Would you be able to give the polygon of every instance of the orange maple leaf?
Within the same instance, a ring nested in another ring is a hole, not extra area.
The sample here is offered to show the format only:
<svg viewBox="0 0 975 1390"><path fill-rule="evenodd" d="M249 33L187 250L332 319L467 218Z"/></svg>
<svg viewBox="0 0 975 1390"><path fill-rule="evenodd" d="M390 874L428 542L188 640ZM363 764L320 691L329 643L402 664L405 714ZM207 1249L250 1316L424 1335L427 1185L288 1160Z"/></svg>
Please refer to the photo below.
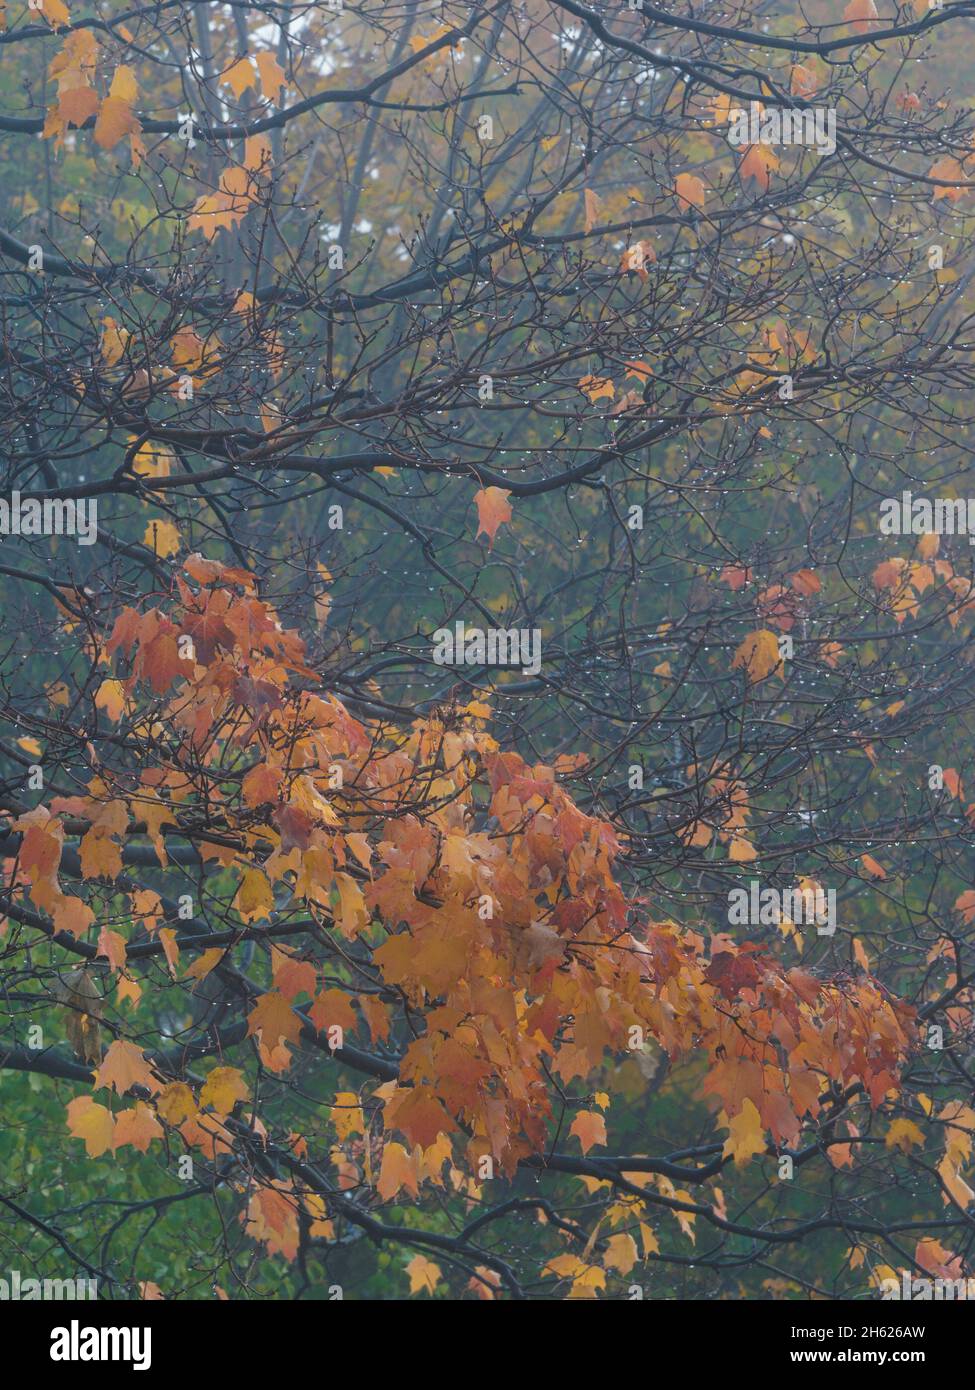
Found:
<svg viewBox="0 0 975 1390"><path fill-rule="evenodd" d="M683 172L676 177L674 191L679 203L685 208L692 206L702 211L704 210L706 195L704 183L699 177L689 172Z"/></svg>
<svg viewBox="0 0 975 1390"><path fill-rule="evenodd" d="M577 1114L573 1121L569 1133L579 1138L583 1153L587 1154L594 1145L606 1146L607 1140L605 1117L597 1111L582 1111Z"/></svg>
<svg viewBox="0 0 975 1390"><path fill-rule="evenodd" d="M512 519L512 508L508 500L511 491L495 486L480 489L475 495L475 501L478 513L478 527L475 540L482 534L488 535L489 549L493 548L494 539L500 526Z"/></svg>
<svg viewBox="0 0 975 1390"><path fill-rule="evenodd" d="M155 1077L141 1049L133 1043L120 1039L112 1042L95 1074L94 1083L96 1089L103 1087L113 1088L121 1096L136 1086L152 1092L158 1092L161 1084Z"/></svg>
<svg viewBox="0 0 975 1390"><path fill-rule="evenodd" d="M302 1022L285 997L279 991L272 991L260 996L254 1008L248 1016L248 1036L260 1032L265 1046L273 1047L283 1040L297 1044L301 1038Z"/></svg>

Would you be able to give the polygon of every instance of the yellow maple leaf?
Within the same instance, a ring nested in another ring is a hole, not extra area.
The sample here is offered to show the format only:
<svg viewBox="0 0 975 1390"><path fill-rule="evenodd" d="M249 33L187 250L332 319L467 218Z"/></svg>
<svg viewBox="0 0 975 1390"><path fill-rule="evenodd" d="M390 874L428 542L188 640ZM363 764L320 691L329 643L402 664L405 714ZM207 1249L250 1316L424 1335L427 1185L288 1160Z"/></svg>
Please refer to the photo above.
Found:
<svg viewBox="0 0 975 1390"><path fill-rule="evenodd" d="M924 1146L925 1136L916 1123L906 1118L900 1118L893 1121L888 1130L885 1140L885 1147L889 1149L897 1148L907 1154L913 1146Z"/></svg>
<svg viewBox="0 0 975 1390"><path fill-rule="evenodd" d="M250 55L246 55L240 58L222 73L220 80L231 86L235 96L239 99L247 89L256 86L257 76Z"/></svg>
<svg viewBox="0 0 975 1390"><path fill-rule="evenodd" d="M109 366L113 366L121 359L131 335L128 330L120 326L113 317L107 316L102 321L102 333L100 343L100 349L103 361Z"/></svg>
<svg viewBox="0 0 975 1390"><path fill-rule="evenodd" d="M70 22L70 12L63 0L45 0L41 9L41 14L52 28L66 27Z"/></svg>
<svg viewBox="0 0 975 1390"><path fill-rule="evenodd" d="M603 397L611 399L615 398L615 386L609 378L587 375L579 380L577 384L578 389L586 395L591 404Z"/></svg>
<svg viewBox="0 0 975 1390"><path fill-rule="evenodd" d="M197 1114L197 1105L191 1089L186 1083L177 1081L166 1084L155 1101L157 1113L170 1124L177 1125Z"/></svg>
<svg viewBox="0 0 975 1390"><path fill-rule="evenodd" d="M750 683L754 684L764 680L782 664L777 635L768 629L760 629L748 634L736 650L731 667L744 670Z"/></svg>
<svg viewBox="0 0 975 1390"><path fill-rule="evenodd" d="M287 79L274 54L269 51L262 51L254 54L254 58L257 65L263 96L270 101L277 101L280 94L280 89L287 85Z"/></svg>
<svg viewBox="0 0 975 1390"><path fill-rule="evenodd" d="M624 1232L619 1232L609 1238L603 1258L603 1262L606 1267L615 1269L623 1276L628 1275L638 1258L638 1249L632 1236Z"/></svg>
<svg viewBox="0 0 975 1390"><path fill-rule="evenodd" d="M115 71L111 85L109 95L131 105L137 99L138 89L135 75L131 67L122 64Z"/></svg>
<svg viewBox="0 0 975 1390"><path fill-rule="evenodd" d="M270 884L262 871L256 868L249 868L243 873L234 901L233 905L242 918L248 922L268 917L274 906L274 899Z"/></svg>
<svg viewBox="0 0 975 1390"><path fill-rule="evenodd" d="M219 1115L230 1115L236 1102L247 1100L250 1094L245 1078L241 1070L236 1067L216 1067L208 1076L200 1093L200 1105L204 1107L210 1105Z"/></svg>
<svg viewBox="0 0 975 1390"><path fill-rule="evenodd" d="M724 1156L733 1156L736 1166L741 1166L754 1156L765 1151L766 1145L764 1130L759 1112L751 1100L745 1097L741 1111L727 1122L730 1133L724 1144Z"/></svg>
<svg viewBox="0 0 975 1390"><path fill-rule="evenodd" d="M181 547L182 543L179 530L172 522L159 519L152 519L147 525L143 539L143 543L158 555L164 557L177 553Z"/></svg>
<svg viewBox="0 0 975 1390"><path fill-rule="evenodd" d="M410 1282L410 1293L414 1294L422 1292L432 1295L442 1278L442 1272L439 1266L422 1254L417 1254L406 1267Z"/></svg>
<svg viewBox="0 0 975 1390"><path fill-rule="evenodd" d="M94 140L101 148L111 149L127 135L137 135L142 128L129 103L118 96L109 95L102 103L94 129Z"/></svg>
<svg viewBox="0 0 975 1390"><path fill-rule="evenodd" d="M365 1134L365 1121L358 1097L355 1092L338 1092L335 1096L330 1116L340 1141L344 1141L354 1133Z"/></svg>
<svg viewBox="0 0 975 1390"><path fill-rule="evenodd" d="M87 1154L91 1157L98 1157L112 1148L115 1125L114 1118L106 1107L96 1103L90 1096L81 1096L71 1101L67 1107L69 1133L84 1140Z"/></svg>

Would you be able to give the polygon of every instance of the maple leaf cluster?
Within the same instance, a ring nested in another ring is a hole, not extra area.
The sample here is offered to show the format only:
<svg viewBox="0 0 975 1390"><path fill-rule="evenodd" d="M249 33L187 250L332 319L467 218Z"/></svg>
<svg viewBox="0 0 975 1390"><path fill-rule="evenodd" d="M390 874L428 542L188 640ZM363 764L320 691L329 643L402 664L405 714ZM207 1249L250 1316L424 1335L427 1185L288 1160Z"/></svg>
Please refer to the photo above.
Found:
<svg viewBox="0 0 975 1390"><path fill-rule="evenodd" d="M102 707L122 738L143 734L152 757L138 768L99 771L82 795L52 797L12 823L22 837L10 888L51 919L52 929L82 943L97 932L95 953L130 1006L125 1031L138 1037L141 1004L135 957L158 943L172 979L194 989L213 972L230 971L242 989L240 1006L262 1070L278 1077L348 1046L399 1046L395 1075L367 1092L337 1094L332 1111L339 1188L367 1186L383 1201L448 1181L473 1195L485 1170L508 1175L545 1152L555 1120L551 1087L585 1089L607 1059L651 1044L671 1058L703 1057L702 1095L716 1097L725 1153L737 1166L764 1152L798 1145L803 1128L830 1121L850 1096L861 1092L876 1109L894 1087L912 1044L913 1013L868 976L834 981L782 964L763 948L653 920L622 892L615 869L626 848L609 822L579 809L555 769L501 750L487 729L489 707L477 700L416 719L408 729L356 720L335 696L321 692L299 635L282 627L249 573L191 555L165 603L121 610L104 644L116 697ZM90 1156L176 1141L214 1161L238 1155L258 1131L289 1153L307 1151L307 1139L265 1129L243 1068L221 1064L197 1081L119 1035L97 1061L93 1089L136 1098L124 1109L83 1094L68 1105L68 1124ZM189 837L203 862L214 865L236 924L226 945L179 927L157 891L131 888L124 869L124 846L147 837L160 870L168 868L167 832ZM291 1176L259 1184L244 1213L245 1231L272 1252L295 1258L300 1219L322 1234L332 1230L329 1203ZM75 836L81 879L127 904L128 930L97 924L94 908L61 881L62 857ZM585 1154L608 1143L604 1114L580 1107L570 1128ZM264 986L242 979L232 964L235 944L256 940L266 959ZM306 948L287 943L287 924L304 920L313 932ZM732 808L744 798L727 779L717 779ZM586 1287L589 1264L571 1276Z"/></svg>

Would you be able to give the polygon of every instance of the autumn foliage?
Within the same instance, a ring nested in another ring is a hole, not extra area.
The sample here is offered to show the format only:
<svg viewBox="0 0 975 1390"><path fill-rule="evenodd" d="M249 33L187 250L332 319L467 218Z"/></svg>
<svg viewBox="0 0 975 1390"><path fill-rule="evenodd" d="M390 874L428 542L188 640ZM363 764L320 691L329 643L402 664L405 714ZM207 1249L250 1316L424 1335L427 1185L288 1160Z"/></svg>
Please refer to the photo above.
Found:
<svg viewBox="0 0 975 1390"><path fill-rule="evenodd" d="M871 978L824 980L750 943L682 930L626 898L613 873L623 846L610 823L581 811L559 780L578 760L531 766L489 734L490 707L478 701L447 707L407 728L356 720L333 695L315 689L301 637L282 627L249 573L194 555L185 561L165 602L122 610L92 662L115 661L98 690L119 739L142 736L154 755L135 773L100 766L81 795L51 798L11 823L20 840L9 883L11 917L40 912L68 949L108 965L103 992L113 1014L108 1048L95 1047L92 1088L67 1105L68 1129L92 1157L169 1143L227 1163L258 1146L280 1157L286 1177L252 1175L245 1228L272 1253L294 1259L302 1220L313 1237L333 1231L325 1195L308 1177L308 1140L291 1116L267 1127L256 1111L244 1067L220 1065L196 1076L131 1040L142 1035L138 962L156 956L189 996L210 974L226 975L236 1016L263 1072L284 1076L304 1049L343 1057L346 1037L364 1049L412 1034L388 1080L334 1098L327 1158L339 1190L372 1190L384 1201L445 1185L479 1199L479 1171L514 1176L519 1164L541 1160L556 1116L549 1085L586 1087L608 1054L624 1054L636 1036L672 1059L707 1058L701 1090L717 1099L716 1133L734 1164L798 1143L805 1125L831 1126L851 1095L862 1092L875 1110L894 1091L916 1032L915 1013ZM146 839L161 870L173 836L191 841L202 865L219 865L219 896L229 909L230 930L210 931L204 918L178 924L160 893L130 885L122 845ZM600 1094L591 1108L576 1107L566 1136L585 1156L606 1146L609 1098ZM638 1220L647 1250L657 1242L639 1190L649 1181L678 1198L670 1180L638 1168L620 1175L628 1194L617 1219ZM265 983L252 986L233 967L234 948L247 939L259 944ZM75 893L60 878L65 847L76 841L80 875ZM604 1286L599 1261L571 1265L574 1284ZM94 935L93 895L110 919ZM850 1153L848 1122L835 1149Z"/></svg>
<svg viewBox="0 0 975 1390"><path fill-rule="evenodd" d="M0 751L0 1244L48 1271L70 1249L112 1297L462 1299L874 1298L889 1277L972 1278L975 772L970 718L975 598L971 464L975 94L962 56L973 22L967 6L816 0L811 7L528 1L522 5L131 4L122 15L75 0L0 12ZM832 147L761 138L761 122L775 113L831 115ZM483 634L537 637L538 665L488 656ZM911 499L931 495L952 525L911 524ZM753 890L773 902L742 924L728 902ZM797 909L827 899L837 906L829 928Z"/></svg>

